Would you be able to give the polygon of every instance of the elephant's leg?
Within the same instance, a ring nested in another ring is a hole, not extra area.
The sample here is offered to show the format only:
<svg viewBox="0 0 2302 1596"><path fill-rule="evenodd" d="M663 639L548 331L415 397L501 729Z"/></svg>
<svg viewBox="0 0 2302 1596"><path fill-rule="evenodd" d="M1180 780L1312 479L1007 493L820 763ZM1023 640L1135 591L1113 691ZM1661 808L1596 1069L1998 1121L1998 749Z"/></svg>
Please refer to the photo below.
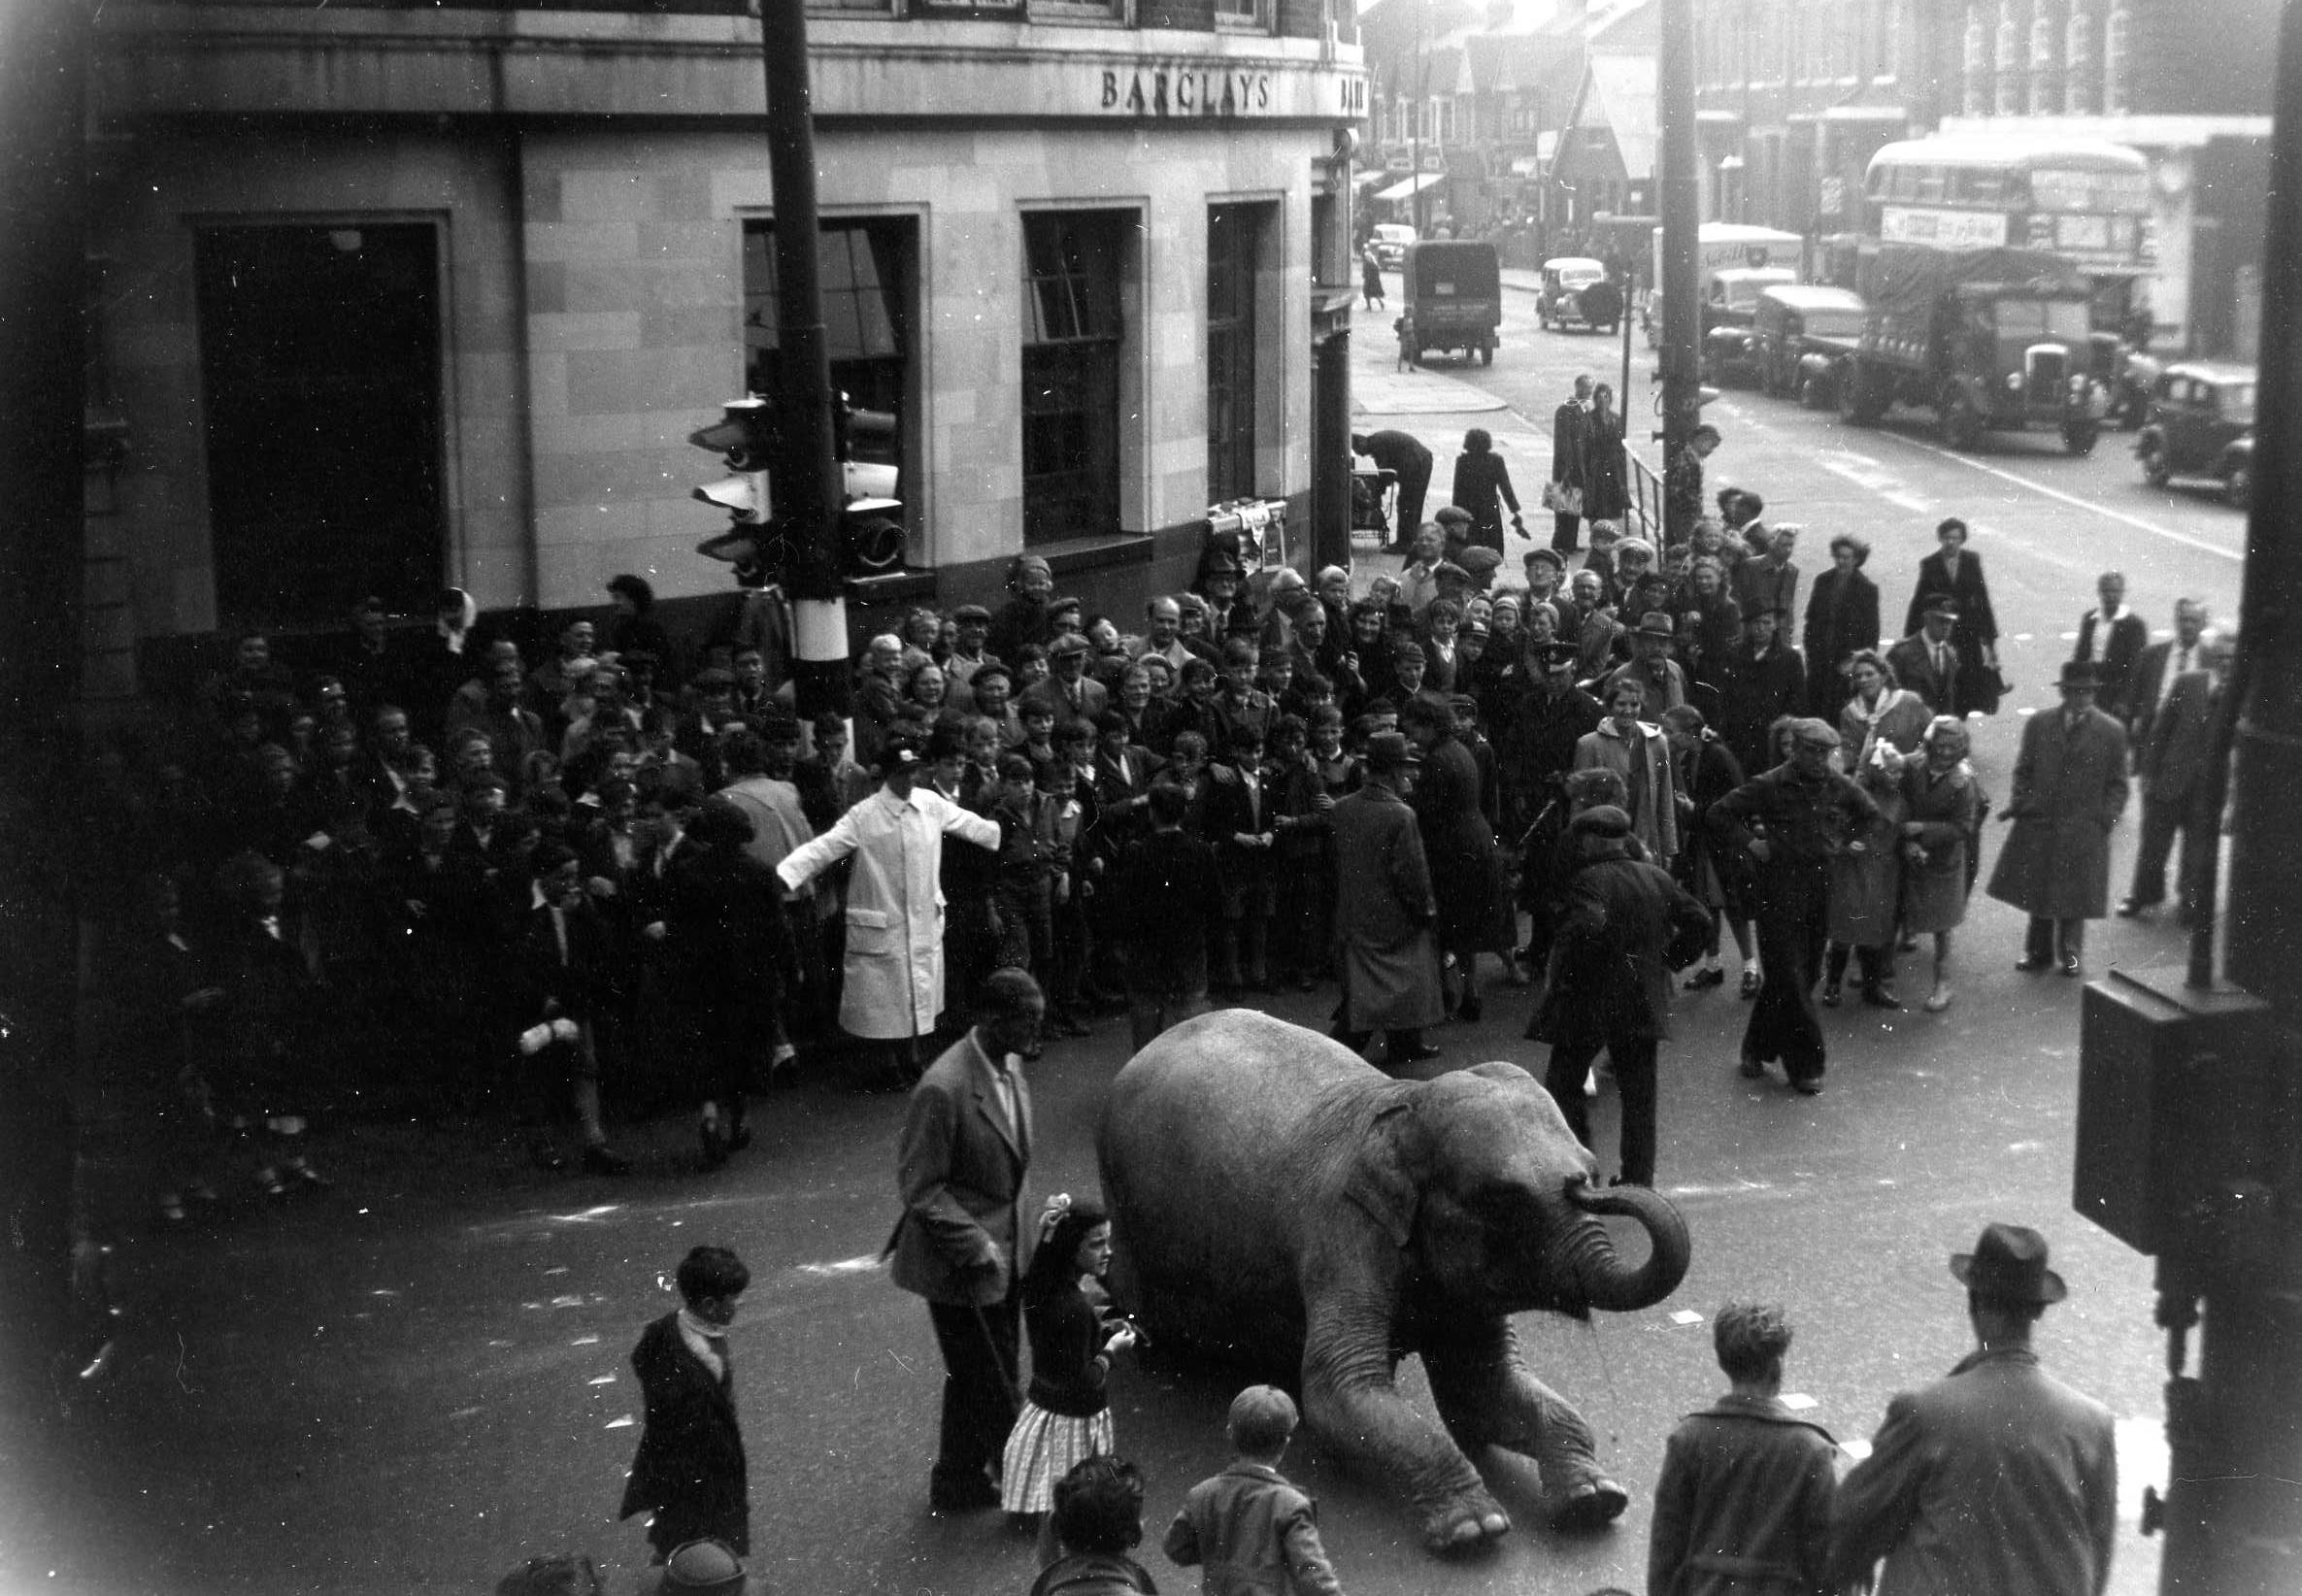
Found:
<svg viewBox="0 0 2302 1596"><path fill-rule="evenodd" d="M1627 1505L1627 1492L1599 1467L1592 1431L1576 1409L1536 1378L1521 1362L1508 1318L1466 1327L1423 1348L1423 1359L1437 1404L1451 1430L1460 1439L1495 1446L1533 1457L1540 1472L1548 1510L1556 1528L1594 1529L1618 1517Z"/></svg>
<svg viewBox="0 0 2302 1596"><path fill-rule="evenodd" d="M1418 1509L1424 1542L1432 1550L1463 1546L1508 1532L1510 1519L1486 1489L1472 1465L1437 1423L1408 1401L1396 1386L1387 1319L1382 1314L1314 1307L1310 1315L1302 1370L1307 1421L1322 1443L1367 1471L1404 1481Z"/></svg>

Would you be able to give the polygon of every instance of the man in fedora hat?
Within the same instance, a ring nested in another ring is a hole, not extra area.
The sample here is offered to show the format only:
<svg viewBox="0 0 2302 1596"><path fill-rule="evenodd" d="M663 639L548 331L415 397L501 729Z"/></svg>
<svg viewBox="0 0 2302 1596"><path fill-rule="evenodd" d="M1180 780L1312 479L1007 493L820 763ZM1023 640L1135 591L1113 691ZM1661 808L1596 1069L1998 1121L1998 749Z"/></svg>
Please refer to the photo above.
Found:
<svg viewBox="0 0 2302 1596"><path fill-rule="evenodd" d="M1641 615L1630 640L1632 657L1606 677L1594 695L1604 704L1615 682L1626 679L1638 681L1645 691L1647 717L1658 720L1663 713L1686 703L1686 680L1684 669L1672 656L1676 625L1667 611L1649 611Z"/></svg>
<svg viewBox="0 0 2302 1596"><path fill-rule="evenodd" d="M1940 1382L1893 1397L1868 1456L1840 1484L1831 1514L1831 1588L1861 1579L1884 1558L1876 1596L1916 1596L1919 1593L2021 1593L2025 1596L2099 1596L2107 1585L2118 1521L2114 1418L2107 1407L2046 1375L2031 1346L2033 1326L2047 1306L2064 1299L2067 1286L2048 1266L2048 1242L2034 1229L1994 1222L1985 1226L1973 1251L1952 1256L1950 1270L1965 1288L1977 1347Z"/></svg>
<svg viewBox="0 0 2302 1596"><path fill-rule="evenodd" d="M2005 816L2014 825L1988 882L1988 895L2021 910L2029 916L2024 951L2017 969L2035 973L2057 961L2064 977L2081 977L2084 923L2108 914L2110 834L2128 797L2126 734L2117 719L2094 706L2100 667L2089 661L2068 661L2060 668L2061 708L2031 716L2023 731Z"/></svg>
<svg viewBox="0 0 2302 1596"><path fill-rule="evenodd" d="M1423 1042L1423 1030L1445 1018L1436 930L1437 907L1427 859L1414 812L1407 800L1413 755L1409 740L1399 732L1379 732L1367 741L1365 785L1336 802L1329 816L1334 838L1337 894L1334 922L1342 974L1341 1001L1332 1035L1355 1050L1364 1049L1377 1030L1386 1033L1387 1067L1428 1059L1439 1051Z"/></svg>

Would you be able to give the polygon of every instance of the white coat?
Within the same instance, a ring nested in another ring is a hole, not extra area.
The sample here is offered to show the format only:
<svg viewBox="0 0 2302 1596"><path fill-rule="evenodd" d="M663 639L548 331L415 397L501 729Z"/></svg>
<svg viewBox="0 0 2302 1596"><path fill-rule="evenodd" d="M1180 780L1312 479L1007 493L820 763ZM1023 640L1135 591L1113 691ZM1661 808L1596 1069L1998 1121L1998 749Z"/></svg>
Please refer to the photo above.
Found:
<svg viewBox="0 0 2302 1596"><path fill-rule="evenodd" d="M852 807L827 832L792 850L777 868L778 877L794 891L837 861L851 855L855 862L847 894L844 987L839 1021L854 1037L879 1040L907 1039L931 1032L944 1005L944 901L938 885L944 834L994 851L1002 839L998 823L963 809L923 785L901 799L882 788Z"/></svg>

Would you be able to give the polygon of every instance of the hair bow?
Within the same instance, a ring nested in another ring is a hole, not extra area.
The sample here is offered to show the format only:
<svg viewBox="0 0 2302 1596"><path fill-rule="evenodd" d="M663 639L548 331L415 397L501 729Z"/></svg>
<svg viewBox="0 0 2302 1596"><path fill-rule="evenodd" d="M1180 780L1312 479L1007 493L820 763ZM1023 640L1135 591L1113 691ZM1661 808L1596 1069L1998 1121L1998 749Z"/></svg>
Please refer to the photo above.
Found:
<svg viewBox="0 0 2302 1596"><path fill-rule="evenodd" d="M1038 1240L1044 1245L1051 1242L1060 1221L1072 1207L1072 1199L1068 1193L1058 1193L1050 1198L1040 1217L1038 1227Z"/></svg>

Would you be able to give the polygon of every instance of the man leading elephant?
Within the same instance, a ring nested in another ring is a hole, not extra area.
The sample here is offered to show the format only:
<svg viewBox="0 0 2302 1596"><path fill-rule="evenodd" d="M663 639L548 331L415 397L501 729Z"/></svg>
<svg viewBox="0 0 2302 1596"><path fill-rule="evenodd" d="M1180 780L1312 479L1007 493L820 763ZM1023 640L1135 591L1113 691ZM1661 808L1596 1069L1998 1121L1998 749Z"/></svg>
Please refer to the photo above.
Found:
<svg viewBox="0 0 2302 1596"><path fill-rule="evenodd" d="M1249 1010L1218 1010L1160 1035L1115 1078L1098 1132L1098 1162L1115 1230L1114 1290L1160 1346L1241 1364L1299 1385L1310 1428L1322 1444L1411 1492L1430 1549L1463 1546L1506 1533L1511 1522L1467 1457L1485 1445L1524 1453L1538 1464L1548 1516L1559 1529L1596 1529L1623 1512L1627 1493L1600 1468L1589 1425L1521 1361L1510 1316L1520 1312L1632 1312L1661 1302L1683 1279L1690 1257L1686 1229L1671 1206L1645 1188L1594 1189L1593 1165L1544 1088L1516 1064L1485 1063L1425 1081L1391 1081L1330 1040ZM1627 1214L1647 1233L1648 1256L1635 1266L1618 1258L1598 1214ZM1398 1388L1396 1364L1419 1354L1439 1414L1436 1422Z"/></svg>
<svg viewBox="0 0 2302 1596"><path fill-rule="evenodd" d="M1390 1067L1435 1057L1440 1049L1423 1043L1423 1029L1445 1017L1435 924L1437 911L1428 863L1413 809L1405 801L1411 755L1405 736L1385 731L1368 740L1365 786L1338 801L1329 815L1336 855L1337 897L1334 922L1340 950L1342 995L1332 1036L1355 1052L1365 1049L1376 1031L1385 1031Z"/></svg>

